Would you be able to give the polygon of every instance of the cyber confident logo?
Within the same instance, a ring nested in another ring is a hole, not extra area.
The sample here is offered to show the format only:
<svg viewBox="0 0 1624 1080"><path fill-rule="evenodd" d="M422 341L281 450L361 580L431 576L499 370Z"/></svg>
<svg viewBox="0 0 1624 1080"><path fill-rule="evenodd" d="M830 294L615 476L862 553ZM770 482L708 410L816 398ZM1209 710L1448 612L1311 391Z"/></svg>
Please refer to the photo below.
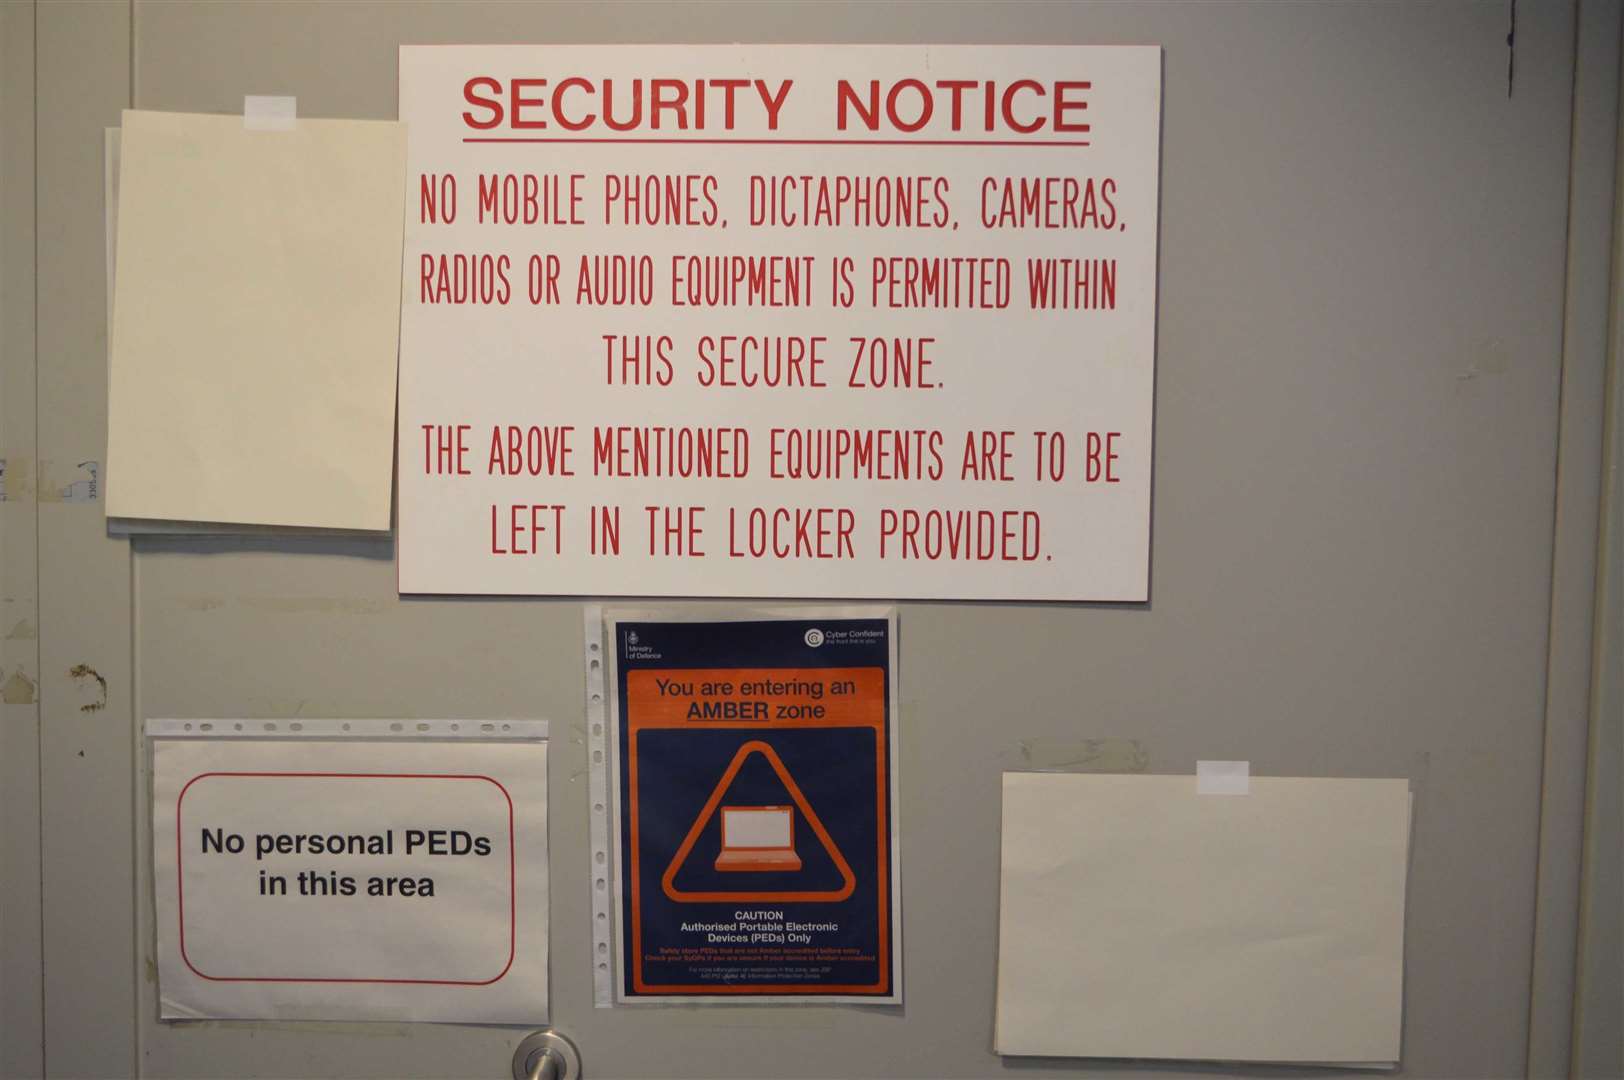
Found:
<svg viewBox="0 0 1624 1080"><path fill-rule="evenodd" d="M823 629L814 627L806 630L803 637L805 645L811 648L851 646L870 646L884 642L885 634L884 629Z"/></svg>

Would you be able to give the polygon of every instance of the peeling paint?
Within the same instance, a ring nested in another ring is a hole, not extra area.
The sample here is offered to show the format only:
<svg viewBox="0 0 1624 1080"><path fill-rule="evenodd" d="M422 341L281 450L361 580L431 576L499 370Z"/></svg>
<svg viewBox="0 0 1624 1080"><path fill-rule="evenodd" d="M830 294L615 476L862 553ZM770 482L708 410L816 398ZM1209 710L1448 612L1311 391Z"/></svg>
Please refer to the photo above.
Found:
<svg viewBox="0 0 1624 1080"><path fill-rule="evenodd" d="M69 669L68 673L80 686L81 692L91 689L91 684L86 680L94 680L95 699L80 705L80 712L95 712L105 708L107 704L108 685L106 679L87 664L81 663Z"/></svg>
<svg viewBox="0 0 1624 1080"><path fill-rule="evenodd" d="M15 672L0 687L0 700L7 704L32 704L36 702L36 683L20 670Z"/></svg>
<svg viewBox="0 0 1624 1080"><path fill-rule="evenodd" d="M29 619L25 617L17 622L6 636L6 640L33 640L37 638L37 630Z"/></svg>

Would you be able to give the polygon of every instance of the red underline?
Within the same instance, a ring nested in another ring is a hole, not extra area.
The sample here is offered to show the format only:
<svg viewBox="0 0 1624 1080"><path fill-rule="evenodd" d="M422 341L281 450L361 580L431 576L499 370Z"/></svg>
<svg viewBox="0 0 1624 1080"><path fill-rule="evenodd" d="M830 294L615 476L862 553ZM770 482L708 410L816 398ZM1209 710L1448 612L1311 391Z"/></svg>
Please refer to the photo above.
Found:
<svg viewBox="0 0 1624 1080"><path fill-rule="evenodd" d="M954 140L809 139L737 138L560 138L538 137L463 137L463 143L622 144L715 145L812 145L819 146L842 145L850 146L1001 147L1088 147L1089 141Z"/></svg>

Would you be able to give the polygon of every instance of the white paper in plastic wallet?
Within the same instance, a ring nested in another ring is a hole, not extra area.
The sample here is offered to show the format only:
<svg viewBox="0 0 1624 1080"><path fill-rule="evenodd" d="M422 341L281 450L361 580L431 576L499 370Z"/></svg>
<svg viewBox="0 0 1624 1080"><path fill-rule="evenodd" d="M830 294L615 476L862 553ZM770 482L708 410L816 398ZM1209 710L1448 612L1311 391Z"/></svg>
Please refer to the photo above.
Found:
<svg viewBox="0 0 1624 1080"><path fill-rule="evenodd" d="M512 734L492 742L473 729L448 737L446 721L405 724L409 734L394 736L383 721L346 721L358 737L257 737L257 723L241 737L180 735L181 722L152 721L154 891L161 1017L168 1019L302 1019L540 1024L548 1017L547 747L544 721L505 721ZM338 722L304 721L304 730L339 730ZM410 737L419 726L437 728L432 737Z"/></svg>

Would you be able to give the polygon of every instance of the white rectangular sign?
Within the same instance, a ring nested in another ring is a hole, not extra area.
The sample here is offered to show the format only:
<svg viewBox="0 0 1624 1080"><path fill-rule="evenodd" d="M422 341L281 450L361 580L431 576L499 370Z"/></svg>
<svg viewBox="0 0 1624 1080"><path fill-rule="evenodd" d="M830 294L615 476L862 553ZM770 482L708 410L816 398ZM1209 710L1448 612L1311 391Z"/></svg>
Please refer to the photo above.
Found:
<svg viewBox="0 0 1624 1080"><path fill-rule="evenodd" d="M220 1018L450 1021L531 1024L547 1020L547 896L546 742L365 741L162 738L154 740L154 850L161 1012L164 1018Z"/></svg>
<svg viewBox="0 0 1624 1080"><path fill-rule="evenodd" d="M399 429L399 574L402 593L901 597L1129 601L1148 597L1161 55L1155 46L405 46L401 52L400 118L408 124L408 200L403 291Z"/></svg>
<svg viewBox="0 0 1624 1080"><path fill-rule="evenodd" d="M1004 777L995 1050L1002 1055L1280 1062L1389 1067L1400 1057L1403 1008L1403 932L1411 805L1407 780L1252 777L1246 792L1223 798L1206 795L1191 776L1006 773Z"/></svg>
<svg viewBox="0 0 1624 1080"><path fill-rule="evenodd" d="M110 325L107 430L108 516L157 521L381 531L388 529L399 305L392 278L401 256L405 135L400 123L310 118L280 129L253 126L248 117L125 110L120 133L114 303Z"/></svg>

